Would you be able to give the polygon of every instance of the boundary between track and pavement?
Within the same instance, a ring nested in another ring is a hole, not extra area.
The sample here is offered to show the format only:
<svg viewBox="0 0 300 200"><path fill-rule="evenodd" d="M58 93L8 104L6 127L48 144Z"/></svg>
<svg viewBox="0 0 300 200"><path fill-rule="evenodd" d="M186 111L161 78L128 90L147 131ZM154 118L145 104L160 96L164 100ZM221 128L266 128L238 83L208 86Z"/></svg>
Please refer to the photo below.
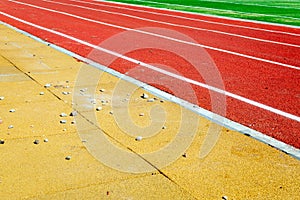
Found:
<svg viewBox="0 0 300 200"><path fill-rule="evenodd" d="M300 150L292 146L280 141L273 138L262 133L245 126L221 116L211 112L211 111L205 109L172 95L167 93L147 84L135 79L120 73L112 69L106 67L89 59L63 48L53 44L45 41L29 33L19 29L6 23L0 21L0 25L1 24L18 32L24 35L48 46L58 51L82 61L96 68L112 75L119 78L134 84L154 94L161 98L168 100L177 104L199 115L208 119L213 122L225 127L236 131L240 133L251 137L257 140L273 147L299 160L300 160Z"/></svg>
<svg viewBox="0 0 300 200"><path fill-rule="evenodd" d="M255 23L267 25L279 26L284 27L295 28L300 29L300 27L299 26L284 24L277 23L273 22L269 22L254 20L239 18L230 17L226 16L222 16L218 15L208 14L193 12L186 11L180 10L170 9L155 7L147 6L143 5L133 4L128 3L118 2L107 0L92 0L95 2L105 2L115 4L121 4L129 6L145 8L156 9L160 10L165 11L177 12L185 14L193 14L201 16L215 17L216 18L233 20L245 22Z"/></svg>

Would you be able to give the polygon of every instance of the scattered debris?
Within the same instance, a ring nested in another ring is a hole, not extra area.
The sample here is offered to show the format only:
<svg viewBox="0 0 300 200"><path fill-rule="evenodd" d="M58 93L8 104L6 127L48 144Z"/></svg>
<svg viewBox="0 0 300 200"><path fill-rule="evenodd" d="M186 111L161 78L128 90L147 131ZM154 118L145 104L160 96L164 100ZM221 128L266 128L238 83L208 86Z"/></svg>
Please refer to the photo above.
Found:
<svg viewBox="0 0 300 200"><path fill-rule="evenodd" d="M41 92L38 94L43 95L44 95L44 92Z"/></svg>
<svg viewBox="0 0 300 200"><path fill-rule="evenodd" d="M137 141L141 141L143 139L142 136L138 136L134 139Z"/></svg>
<svg viewBox="0 0 300 200"><path fill-rule="evenodd" d="M11 129L15 127L13 125L9 125L8 128L9 129Z"/></svg>
<svg viewBox="0 0 300 200"><path fill-rule="evenodd" d="M155 100L151 98L152 99L148 99L147 102L154 102Z"/></svg>
<svg viewBox="0 0 300 200"><path fill-rule="evenodd" d="M38 140L34 140L34 142L33 143L37 145L37 143L38 145L40 141Z"/></svg>
<svg viewBox="0 0 300 200"><path fill-rule="evenodd" d="M77 111L72 111L70 114L70 116L77 116Z"/></svg>
<svg viewBox="0 0 300 200"><path fill-rule="evenodd" d="M67 117L67 114L66 113L62 113L61 112L60 117Z"/></svg>
<svg viewBox="0 0 300 200"><path fill-rule="evenodd" d="M10 109L12 110L9 110L9 112L13 113L17 110L14 109Z"/></svg>
<svg viewBox="0 0 300 200"><path fill-rule="evenodd" d="M101 111L102 109L102 107L98 107L97 106L96 111Z"/></svg>
<svg viewBox="0 0 300 200"><path fill-rule="evenodd" d="M43 86L46 88L48 88L52 86L50 85L52 84L48 83Z"/></svg>
<svg viewBox="0 0 300 200"><path fill-rule="evenodd" d="M6 97L0 96L0 100L4 100L5 98Z"/></svg>
<svg viewBox="0 0 300 200"><path fill-rule="evenodd" d="M141 97L141 98L146 99L150 98L149 97L149 95L145 93L143 93Z"/></svg>
<svg viewBox="0 0 300 200"><path fill-rule="evenodd" d="M65 158L66 160L70 160L71 158L71 156L66 156Z"/></svg>
<svg viewBox="0 0 300 200"><path fill-rule="evenodd" d="M60 120L61 125L62 124L66 124L67 121L65 120Z"/></svg>

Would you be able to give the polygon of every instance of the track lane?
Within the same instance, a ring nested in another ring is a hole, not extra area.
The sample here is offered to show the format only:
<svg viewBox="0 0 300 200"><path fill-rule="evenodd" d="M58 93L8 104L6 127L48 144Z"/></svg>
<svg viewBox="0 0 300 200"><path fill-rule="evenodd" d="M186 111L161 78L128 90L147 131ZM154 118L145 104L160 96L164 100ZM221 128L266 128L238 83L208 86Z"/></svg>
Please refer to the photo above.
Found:
<svg viewBox="0 0 300 200"><path fill-rule="evenodd" d="M279 122L279 124L286 122L286 119L281 120L280 117L276 116L277 115L273 116L267 113L267 117L263 119L270 119L270 121L275 120ZM62 44L68 48L70 48L69 44L70 45L71 44L74 45L72 43L64 41L60 38L61 39L56 38L54 38L58 36L52 36L54 37L50 39L53 40L57 40L58 45L59 44ZM65 30L66 32L71 31L73 26L68 27L67 22L60 28L58 28L54 26L50 28ZM234 102L236 100L231 100L232 102L228 106L230 109L232 105L234 108L229 110L228 115L230 116L232 111L236 112L235 109L238 109L234 106L238 104L238 102ZM283 133L279 131L279 133L277 130L277 134L280 135L276 137L278 138L283 137L283 141L287 141L293 137L284 138L287 136L282 134L284 133L283 131ZM297 129L295 131L290 129L290 134L294 134L293 138L295 138L295 133L297 137L297 132L296 132L299 127L296 122L292 129L295 128ZM244 114L245 115L241 115L238 117L250 115L249 114L248 112L245 113L244 111L250 110L250 113L253 113L254 109L250 107L247 109L242 109L242 111ZM76 51L76 50L81 52L82 50L80 47L80 45L77 45L78 49L76 49L73 45L72 49ZM31 15L38 15L41 13L37 12L31 12L30 11ZM255 112L254 111L254 116L256 115L257 117L257 112L260 111L259 113L261 114L265 111L261 111L259 110ZM58 20L53 19L52 23L48 23L50 24L54 23L58 23ZM41 32L39 34L44 37L45 37L45 33ZM85 27L84 25L80 25L81 23L78 22L78 25L82 26L80 27ZM275 133L274 129L273 131L268 134L272 134ZM292 125L295 123L291 122L287 122ZM299 143L299 141L294 141L294 143ZM234 115L230 117L232 118L236 117ZM76 24L77 26L77 23L71 23L74 25ZM43 18L39 18L41 19L42 22L43 20ZM45 18L46 19L50 22L49 19ZM73 34L78 34L74 32L73 32ZM91 31L92 31L92 29L88 29ZM46 34L48 37L49 33L48 32L48 35ZM258 125L261 125L259 122ZM21 13L21 17L23 16ZM36 30L35 31L32 30L34 33ZM230 103L230 99L228 100ZM77 35L80 36L80 34ZM201 92L198 93L201 94ZM260 119L260 118L261 117L257 118ZM88 27L87 25L86 28ZM262 127L265 128L267 127Z"/></svg>

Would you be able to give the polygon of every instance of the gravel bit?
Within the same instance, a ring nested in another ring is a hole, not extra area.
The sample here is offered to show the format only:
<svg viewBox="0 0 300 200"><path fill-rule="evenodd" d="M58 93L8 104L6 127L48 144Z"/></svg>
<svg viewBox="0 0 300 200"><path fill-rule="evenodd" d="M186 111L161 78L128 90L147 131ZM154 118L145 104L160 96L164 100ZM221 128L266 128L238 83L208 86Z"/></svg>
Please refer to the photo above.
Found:
<svg viewBox="0 0 300 200"><path fill-rule="evenodd" d="M160 100L161 103L164 103L164 100Z"/></svg>
<svg viewBox="0 0 300 200"><path fill-rule="evenodd" d="M166 129L168 127L164 126L163 125L162 129Z"/></svg>
<svg viewBox="0 0 300 200"><path fill-rule="evenodd" d="M139 116L144 116L145 114L144 113L140 113Z"/></svg>
<svg viewBox="0 0 300 200"><path fill-rule="evenodd" d="M8 128L9 129L11 129L15 127L13 125L9 125Z"/></svg>
<svg viewBox="0 0 300 200"><path fill-rule="evenodd" d="M13 113L17 110L14 109L10 109L12 110L9 110L9 112Z"/></svg>
<svg viewBox="0 0 300 200"><path fill-rule="evenodd" d="M228 200L228 197L226 196L222 196L222 200Z"/></svg>
<svg viewBox="0 0 300 200"><path fill-rule="evenodd" d="M67 95L71 93L72 92L64 92L66 91L62 92L62 94Z"/></svg>
<svg viewBox="0 0 300 200"><path fill-rule="evenodd" d="M38 94L43 95L44 95L44 92L41 92Z"/></svg>
<svg viewBox="0 0 300 200"><path fill-rule="evenodd" d="M151 98L152 99L148 99L147 102L154 102L155 100Z"/></svg>
<svg viewBox="0 0 300 200"><path fill-rule="evenodd" d="M145 93L143 93L141 97L141 98L145 99L149 98L149 95Z"/></svg>
<svg viewBox="0 0 300 200"><path fill-rule="evenodd" d="M77 116L77 111L72 111L70 114L70 116Z"/></svg>
<svg viewBox="0 0 300 200"><path fill-rule="evenodd" d="M46 88L48 88L52 86L50 85L52 84L48 83L43 86Z"/></svg>
<svg viewBox="0 0 300 200"><path fill-rule="evenodd" d="M76 121L72 121L71 124L76 124Z"/></svg>
<svg viewBox="0 0 300 200"><path fill-rule="evenodd" d="M103 89L98 90L101 92L105 92L107 90Z"/></svg>
<svg viewBox="0 0 300 200"><path fill-rule="evenodd" d="M67 121L65 120L60 120L61 125L62 124L66 124Z"/></svg>
<svg viewBox="0 0 300 200"><path fill-rule="evenodd" d="M49 141L46 137L44 140L45 144L46 143Z"/></svg>
<svg viewBox="0 0 300 200"><path fill-rule="evenodd" d="M65 160L70 160L71 158L71 156L67 156L66 155Z"/></svg>
<svg viewBox="0 0 300 200"><path fill-rule="evenodd" d="M134 139L137 141L141 141L143 139L142 136L138 136Z"/></svg>
<svg viewBox="0 0 300 200"><path fill-rule="evenodd" d="M4 100L6 98L2 96L1 95L0 100Z"/></svg>
<svg viewBox="0 0 300 200"><path fill-rule="evenodd" d="M4 144L6 142L4 140L0 140L0 144Z"/></svg>
<svg viewBox="0 0 300 200"><path fill-rule="evenodd" d="M101 111L102 109L102 107L98 107L97 106L96 111Z"/></svg>
<svg viewBox="0 0 300 200"><path fill-rule="evenodd" d="M110 111L109 114L113 115L113 111Z"/></svg>
<svg viewBox="0 0 300 200"><path fill-rule="evenodd" d="M62 113L61 112L60 117L67 117L67 114L66 113Z"/></svg>
<svg viewBox="0 0 300 200"><path fill-rule="evenodd" d="M34 140L34 142L33 143L37 145L37 143L38 145L40 141L38 140Z"/></svg>
<svg viewBox="0 0 300 200"><path fill-rule="evenodd" d="M187 156L187 154L185 153L182 155L185 159Z"/></svg>

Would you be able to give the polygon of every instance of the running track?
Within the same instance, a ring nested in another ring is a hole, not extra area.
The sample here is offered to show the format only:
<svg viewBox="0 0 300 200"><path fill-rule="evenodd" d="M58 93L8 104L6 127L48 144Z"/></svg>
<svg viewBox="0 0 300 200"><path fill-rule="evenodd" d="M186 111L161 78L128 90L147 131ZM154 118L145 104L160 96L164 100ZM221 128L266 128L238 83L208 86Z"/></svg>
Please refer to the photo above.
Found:
<svg viewBox="0 0 300 200"><path fill-rule="evenodd" d="M226 113L221 114L227 118L261 132L300 149L300 28L218 18L186 13L105 2L72 0L43 1L27 0L12 1L2 0L0 4L0 20L45 40L69 50L87 58L92 50L92 45L97 45L114 35L129 29L134 29L146 27L159 27L177 31L192 38L198 43L186 44L196 47L205 48L214 61L219 71L223 81L226 94ZM171 53L153 49L142 49L126 54L128 58L133 58L144 63L161 63L172 67L187 78L200 84L191 84L197 96L198 100L197 104L205 109L212 110L212 104L208 90L200 85L206 82L193 67L183 59ZM144 38L171 41L180 44L185 43L181 37L175 41L170 35L168 39L163 35L155 36L151 33L138 32L133 42L140 41ZM125 59L117 59L110 67L124 74L137 65ZM167 76L145 68L144 75L135 78L147 82L147 76ZM169 84L180 89L184 81L169 77ZM190 94L183 90L176 96L191 101ZM170 92L166 86L152 84L160 89ZM212 82L210 86L219 87ZM63 34L74 37L66 38ZM97 60L100 64L104 64L101 60Z"/></svg>

